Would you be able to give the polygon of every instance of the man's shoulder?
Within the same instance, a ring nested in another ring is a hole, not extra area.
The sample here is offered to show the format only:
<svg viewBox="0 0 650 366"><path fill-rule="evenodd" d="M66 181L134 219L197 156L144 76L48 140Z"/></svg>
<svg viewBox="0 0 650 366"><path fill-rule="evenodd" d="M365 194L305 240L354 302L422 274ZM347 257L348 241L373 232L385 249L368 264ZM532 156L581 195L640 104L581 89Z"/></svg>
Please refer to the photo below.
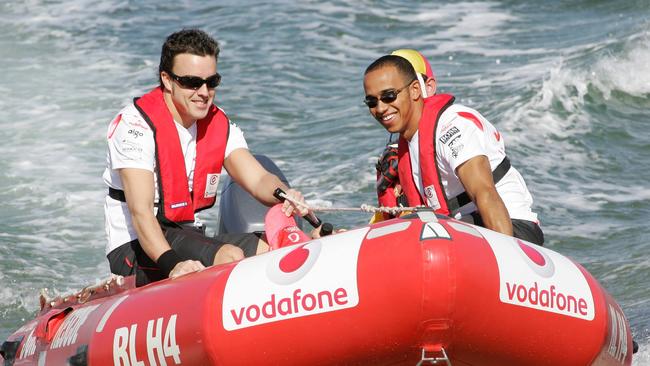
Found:
<svg viewBox="0 0 650 366"><path fill-rule="evenodd" d="M445 110L440 117L439 126L439 131L446 131L453 127L463 130L475 128L483 131L485 127L490 122L476 110L460 104L454 104Z"/></svg>
<svg viewBox="0 0 650 366"><path fill-rule="evenodd" d="M463 114L472 114L478 116L483 116L478 111L474 109L458 103L454 103L445 110L441 116L441 118L454 118L463 117Z"/></svg>
<svg viewBox="0 0 650 366"><path fill-rule="evenodd" d="M131 128L135 128L139 130L146 131L151 129L141 114L132 102L130 104L124 107L120 112L121 119L125 124L127 126Z"/></svg>
<svg viewBox="0 0 650 366"><path fill-rule="evenodd" d="M233 130L234 130L243 132L239 126L228 117L228 116L222 108L216 105L215 105L218 110L218 113L222 114L227 122L232 134Z"/></svg>
<svg viewBox="0 0 650 366"><path fill-rule="evenodd" d="M109 124L107 138L114 143L122 143L133 138L139 143L148 138L152 137L153 133L150 127L138 111L133 104L131 104L123 108Z"/></svg>

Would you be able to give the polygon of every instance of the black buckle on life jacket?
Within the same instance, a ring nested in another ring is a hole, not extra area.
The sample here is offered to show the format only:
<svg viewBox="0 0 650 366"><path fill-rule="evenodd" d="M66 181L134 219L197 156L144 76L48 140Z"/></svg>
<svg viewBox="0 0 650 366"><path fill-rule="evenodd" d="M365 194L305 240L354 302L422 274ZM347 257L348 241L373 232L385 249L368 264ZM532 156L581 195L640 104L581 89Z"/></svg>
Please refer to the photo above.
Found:
<svg viewBox="0 0 650 366"><path fill-rule="evenodd" d="M388 143L381 156L376 164L376 170L378 174L377 187L377 191L381 193L385 191L389 187L394 186L398 179L398 151L397 144L392 144Z"/></svg>
<svg viewBox="0 0 650 366"><path fill-rule="evenodd" d="M123 190L119 190L111 187L109 187L109 190L108 195L115 200L122 202L126 202L126 200L125 195ZM159 203L155 201L154 205L155 207L159 207Z"/></svg>
<svg viewBox="0 0 650 366"><path fill-rule="evenodd" d="M461 207L472 202L469 196L466 192L462 192L462 193L452 198L448 199L448 207L450 212L455 212ZM502 179L511 167L510 159L506 156L499 164L492 173L493 179L495 185Z"/></svg>
<svg viewBox="0 0 650 366"><path fill-rule="evenodd" d="M109 196L115 200L123 202L126 202L124 191L112 188L113 187L109 187Z"/></svg>

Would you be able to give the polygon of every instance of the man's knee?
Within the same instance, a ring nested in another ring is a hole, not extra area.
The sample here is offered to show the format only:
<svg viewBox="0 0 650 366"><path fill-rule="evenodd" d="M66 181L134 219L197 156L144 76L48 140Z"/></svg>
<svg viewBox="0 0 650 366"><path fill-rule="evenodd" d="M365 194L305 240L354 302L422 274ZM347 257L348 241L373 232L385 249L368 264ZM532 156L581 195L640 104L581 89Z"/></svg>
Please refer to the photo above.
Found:
<svg viewBox="0 0 650 366"><path fill-rule="evenodd" d="M244 258L244 253L242 249L231 244L224 244L217 252L214 259L214 265L228 263L240 260Z"/></svg>

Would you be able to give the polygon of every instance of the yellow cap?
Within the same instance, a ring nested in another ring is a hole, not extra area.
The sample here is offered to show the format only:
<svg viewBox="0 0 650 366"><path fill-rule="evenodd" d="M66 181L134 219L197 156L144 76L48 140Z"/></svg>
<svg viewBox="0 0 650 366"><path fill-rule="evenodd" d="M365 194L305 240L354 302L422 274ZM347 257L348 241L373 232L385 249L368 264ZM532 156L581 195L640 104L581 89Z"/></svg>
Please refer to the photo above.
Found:
<svg viewBox="0 0 650 366"><path fill-rule="evenodd" d="M426 58L417 51L412 49L399 49L392 52L391 55L394 55L402 57L406 59L410 62L414 69L417 73L425 75L429 78L435 78L430 65Z"/></svg>

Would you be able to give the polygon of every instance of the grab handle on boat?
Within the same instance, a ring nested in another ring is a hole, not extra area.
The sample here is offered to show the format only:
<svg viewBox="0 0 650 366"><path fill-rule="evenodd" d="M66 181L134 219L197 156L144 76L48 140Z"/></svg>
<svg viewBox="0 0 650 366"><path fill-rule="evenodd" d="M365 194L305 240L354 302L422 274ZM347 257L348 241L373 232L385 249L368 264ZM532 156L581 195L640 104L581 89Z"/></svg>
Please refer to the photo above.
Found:
<svg viewBox="0 0 650 366"><path fill-rule="evenodd" d="M319 227L322 223L322 222L313 212L309 212L302 218L307 221L315 228ZM281 201L279 202L283 202L287 199L284 196L287 194L280 188L276 188L276 189L273 194L275 198L276 198Z"/></svg>

